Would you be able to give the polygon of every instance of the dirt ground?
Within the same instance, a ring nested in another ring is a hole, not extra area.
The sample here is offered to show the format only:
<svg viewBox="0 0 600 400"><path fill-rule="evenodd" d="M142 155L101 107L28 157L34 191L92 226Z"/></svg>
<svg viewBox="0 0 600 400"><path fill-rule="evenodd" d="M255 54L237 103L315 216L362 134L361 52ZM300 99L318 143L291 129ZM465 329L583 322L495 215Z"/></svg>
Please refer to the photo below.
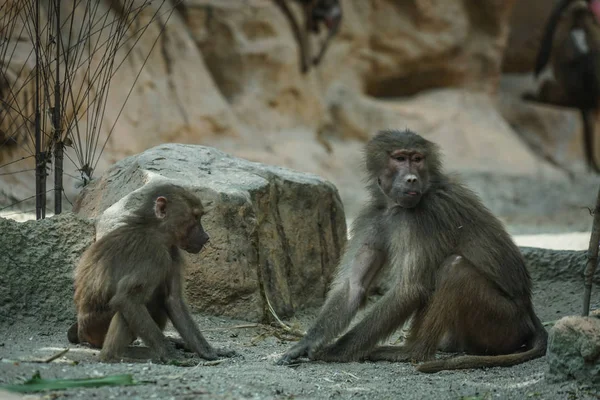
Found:
<svg viewBox="0 0 600 400"><path fill-rule="evenodd" d="M131 374L140 385L55 391L43 398L97 399L193 399L197 398L218 399L334 399L338 398L395 399L599 399L600 391L572 382L552 382L543 377L547 367L544 358L509 368L493 368L485 370L447 371L429 375L416 372L410 364L380 362L346 363L302 362L293 367L276 366L275 361L292 343L282 329L220 317L196 315L196 319L208 340L217 346L233 348L239 352L240 356L218 362L207 362L194 357L195 366L185 367L158 365L149 362L110 364L97 362L97 350L68 344L65 333L68 326L51 326L42 322L38 324L18 324L0 327L0 384L23 382L38 370L43 378L69 378L92 377L116 374ZM537 311L543 321L553 321L563 316L576 314L580 312L582 285L578 280L535 281L534 298ZM318 310L311 309L302 313L288 323L306 330ZM51 363L30 362L47 358L66 348L70 348L68 353ZM592 308L600 307L600 296L593 294ZM390 338L390 342L396 341L403 332L398 332ZM42 398L37 395L27 398ZM176 335L171 329L168 334Z"/></svg>
<svg viewBox="0 0 600 400"><path fill-rule="evenodd" d="M81 346L68 345L65 333L67 326L17 325L0 329L0 383L15 383L31 377L38 370L43 378L68 378L91 377L115 374L131 374L141 385L97 388L74 389L53 392L49 398L96 399L192 399L199 398L222 399L334 399L338 398L393 399L598 399L600 393L572 382L552 383L544 378L546 364L543 358L509 368L497 368L428 374L419 373L409 364L381 362L348 363L344 364L313 362L303 362L294 367L276 366L275 361L292 343L282 338L284 331L266 326L211 316L196 316L197 321L212 344L236 349L241 356L216 363L196 359L198 365L191 367L180 367L143 363L104 364L97 361L97 351ZM578 282L537 282L535 290L536 307L543 321L550 321L579 311L581 286ZM36 363L16 360L44 359L67 347L71 350L53 363ZM317 313L315 309L306 311L292 322L306 328ZM401 331L390 338L391 343L399 338ZM594 308L599 305L595 295Z"/></svg>
<svg viewBox="0 0 600 400"><path fill-rule="evenodd" d="M97 399L200 399L344 399L348 398L383 399L599 399L600 391L572 382L552 382L545 378L546 362L544 357L515 367L420 374L409 364L381 362L347 363L302 362L293 367L276 366L275 361L292 344L281 329L221 317L196 315L197 322L211 343L236 349L241 356L219 362L208 362L198 359L194 367L182 367L159 365L147 362L112 364L98 363L97 351L81 346L69 345L66 336L67 325L54 325L44 321L44 316L40 314L39 321L0 327L0 384L19 383L29 378L38 370L43 378L69 378L92 377L116 374L131 374L139 384L131 386L73 389L42 394L39 398ZM563 214L551 212L541 224L537 218L523 225L524 219L512 217L504 219L519 245L563 249L587 249L591 219L575 200L585 196L584 206L595 197L595 190L586 189L580 194L570 191L559 190L559 196L568 197L573 204L568 206L573 212ZM542 321L553 321L563 316L579 314L581 306L582 284L580 280L556 278L534 282L534 303ZM289 323L307 330L318 309L306 310ZM48 357L65 348L71 348L64 356L50 363L30 362ZM535 199L544 199L545 191L531 193L531 208L524 207L524 214L535 207ZM600 307L600 296L594 291L591 308ZM390 338L390 342L397 341L401 331ZM0 392L0 399L7 397Z"/></svg>

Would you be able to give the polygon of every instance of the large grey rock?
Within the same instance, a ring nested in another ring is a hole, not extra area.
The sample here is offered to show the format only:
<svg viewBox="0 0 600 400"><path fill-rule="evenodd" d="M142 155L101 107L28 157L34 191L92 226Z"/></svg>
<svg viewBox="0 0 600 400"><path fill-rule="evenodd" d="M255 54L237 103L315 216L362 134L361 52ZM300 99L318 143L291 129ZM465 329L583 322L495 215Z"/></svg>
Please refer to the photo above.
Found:
<svg viewBox="0 0 600 400"><path fill-rule="evenodd" d="M115 227L126 213L136 207L146 191L144 187L166 179L185 186L198 195L210 209L203 222L211 238L210 245L199 254L188 256L187 297L194 310L252 320L266 320L270 318L265 299L266 295L280 317L289 317L300 307L318 305L322 302L346 239L346 225L343 207L335 187L320 177L239 159L212 148L192 145L165 144L120 161L85 189L77 199L75 210L82 215L98 219L97 229L99 236Z"/></svg>
<svg viewBox="0 0 600 400"><path fill-rule="evenodd" d="M552 380L558 381L574 379L585 384L600 385L600 319L594 316L585 317L577 316L570 316L560 319L550 331L547 358L548 364L547 377Z"/></svg>
<svg viewBox="0 0 600 400"><path fill-rule="evenodd" d="M92 243L94 238L94 228L91 222L71 213L66 213L44 220L19 223L8 219L0 218L0 325L9 324L23 320L31 320L46 323L65 323L74 319L73 288L72 271L84 249Z"/></svg>

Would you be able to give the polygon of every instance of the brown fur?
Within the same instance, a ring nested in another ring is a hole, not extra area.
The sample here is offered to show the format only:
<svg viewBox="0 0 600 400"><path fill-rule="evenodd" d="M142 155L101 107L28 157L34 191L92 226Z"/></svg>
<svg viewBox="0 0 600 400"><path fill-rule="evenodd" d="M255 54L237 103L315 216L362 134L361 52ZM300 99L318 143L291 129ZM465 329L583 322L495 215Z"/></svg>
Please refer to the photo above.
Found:
<svg viewBox="0 0 600 400"><path fill-rule="evenodd" d="M325 53L329 45L331 40L337 33L342 17L342 9L339 0L294 0L301 5L304 22L304 30L302 31L292 12L289 7L288 0L274 0L276 4L282 11L290 24L293 33L299 47L300 64L302 74L307 73L311 65L318 65ZM310 48L310 39L309 34L319 34L321 24L325 25L327 32L326 36L317 55L313 57Z"/></svg>
<svg viewBox="0 0 600 400"><path fill-rule="evenodd" d="M339 266L337 276L317 320L300 342L294 346L278 361L282 365L302 356L320 360L343 362L359 360L426 361L416 368L424 372L435 372L440 370L512 365L545 355L547 334L535 313L531 301L531 282L521 254L500 222L481 202L477 196L454 178L442 173L438 146L409 131L381 131L366 145L366 160L371 198L353 224L353 233ZM363 303L371 285L385 268L391 268L392 286L358 323L337 340L336 336L344 332ZM403 346L376 346L412 317L410 336ZM465 352L469 355L433 362L436 351L441 348L447 351Z"/></svg>
<svg viewBox="0 0 600 400"><path fill-rule="evenodd" d="M180 248L192 253L198 253L209 239L200 222L203 212L202 202L182 187L171 184L159 184L147 194L141 206L125 219L125 224L108 233L92 245L83 255L75 271L75 301L78 317L68 332L68 338L72 343L86 342L94 347L101 348L100 359L106 361L121 359L127 346L139 336L153 352L156 360L164 362L180 358L162 333L169 318L182 337L188 349L207 359L233 355L232 351L213 348L204 338L192 318L184 301L182 292L183 266Z"/></svg>

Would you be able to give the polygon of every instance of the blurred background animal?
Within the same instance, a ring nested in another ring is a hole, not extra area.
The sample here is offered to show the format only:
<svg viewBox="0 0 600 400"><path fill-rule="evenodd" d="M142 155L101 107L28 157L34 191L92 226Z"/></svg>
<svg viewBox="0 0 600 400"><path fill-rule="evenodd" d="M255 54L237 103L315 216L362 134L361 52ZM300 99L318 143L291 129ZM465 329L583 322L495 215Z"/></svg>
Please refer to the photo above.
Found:
<svg viewBox="0 0 600 400"><path fill-rule="evenodd" d="M556 5L547 21L543 37L538 52L534 71L536 78L550 62L553 72L553 78L545 79L542 83L537 94L525 94L526 99L557 105L580 109L584 130L583 148L587 167L600 174L600 168L595 157L596 121L599 108L600 86L600 0L561 0Z"/></svg>

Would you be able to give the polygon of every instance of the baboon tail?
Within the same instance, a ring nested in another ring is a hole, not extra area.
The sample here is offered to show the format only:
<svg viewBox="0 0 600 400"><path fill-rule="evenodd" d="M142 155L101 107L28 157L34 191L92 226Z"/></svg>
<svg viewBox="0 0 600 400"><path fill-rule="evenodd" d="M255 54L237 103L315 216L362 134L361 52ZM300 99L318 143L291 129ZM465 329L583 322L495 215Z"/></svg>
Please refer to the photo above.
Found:
<svg viewBox="0 0 600 400"><path fill-rule="evenodd" d="M581 112L584 128L584 138L583 142L584 146L584 152L587 166L593 169L596 173L600 173L600 169L597 164L595 160L594 135L595 137L595 115L593 111L594 110L582 109Z"/></svg>
<svg viewBox="0 0 600 400"><path fill-rule="evenodd" d="M470 355L451 358L444 360L439 360L422 363L415 368L419 371L426 373L433 373L445 370L468 369L490 367L506 367L519 364L544 356L546 352L548 334L539 320L536 315L535 320L536 332L529 345L529 349L523 352L503 355L489 356L484 356Z"/></svg>
<svg viewBox="0 0 600 400"><path fill-rule="evenodd" d="M68 330L67 335L69 342L75 344L79 344L80 342L78 335L78 322L74 322Z"/></svg>

